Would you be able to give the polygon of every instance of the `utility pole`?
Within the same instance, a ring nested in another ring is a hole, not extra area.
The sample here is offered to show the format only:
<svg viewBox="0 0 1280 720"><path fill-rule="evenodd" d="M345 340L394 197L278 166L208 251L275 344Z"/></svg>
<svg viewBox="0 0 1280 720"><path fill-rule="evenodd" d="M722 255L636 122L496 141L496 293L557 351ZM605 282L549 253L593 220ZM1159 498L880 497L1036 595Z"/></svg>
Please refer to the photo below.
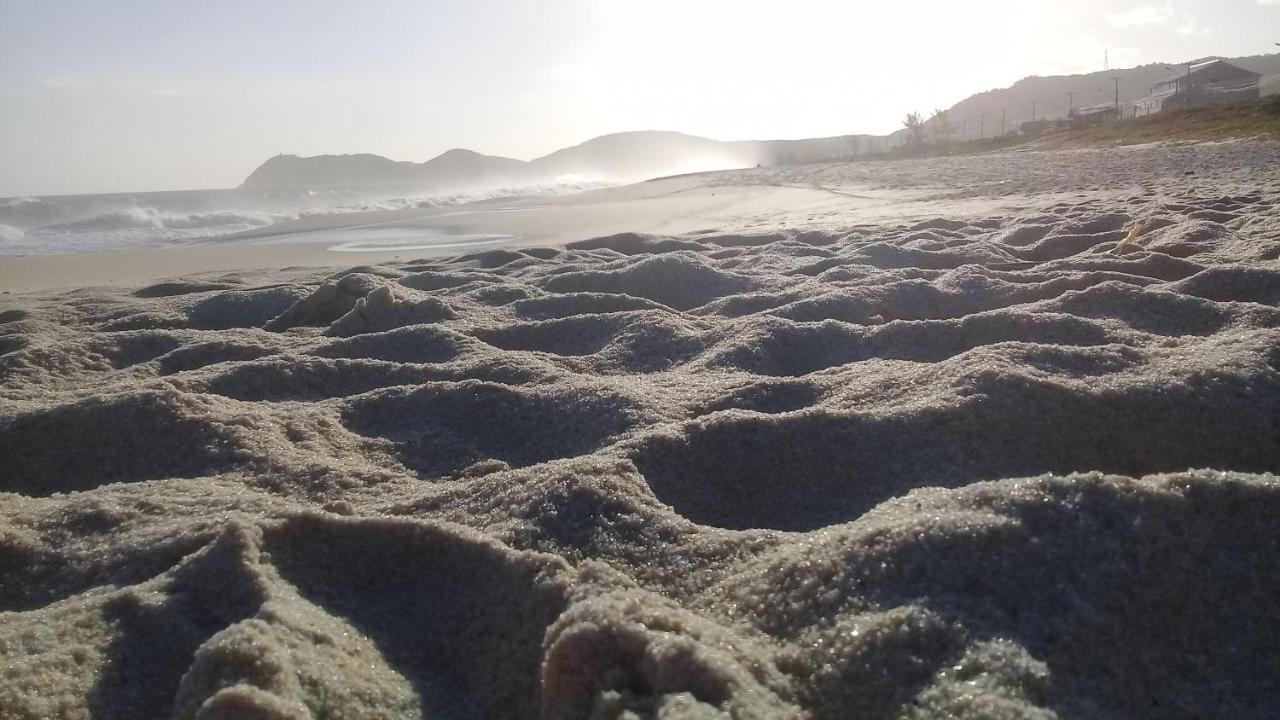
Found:
<svg viewBox="0 0 1280 720"><path fill-rule="evenodd" d="M985 113L981 115L980 128L980 140L985 140Z"/></svg>
<svg viewBox="0 0 1280 720"><path fill-rule="evenodd" d="M1037 108L1038 101L1032 101L1032 114L1031 118L1033 122L1036 120Z"/></svg>
<svg viewBox="0 0 1280 720"><path fill-rule="evenodd" d="M1115 106L1117 113L1121 112L1119 97L1119 81L1125 78L1122 76L1116 76L1111 78L1115 84Z"/></svg>
<svg viewBox="0 0 1280 720"><path fill-rule="evenodd" d="M1067 93L1069 99L1068 118L1072 115L1074 107L1074 97L1079 93L1071 92Z"/></svg>
<svg viewBox="0 0 1280 720"><path fill-rule="evenodd" d="M1006 121L1007 109L1003 109L1001 119L1001 136L1003 137L1006 133Z"/></svg>
<svg viewBox="0 0 1280 720"><path fill-rule="evenodd" d="M968 119L967 117L962 120L962 142L967 141L967 127Z"/></svg>

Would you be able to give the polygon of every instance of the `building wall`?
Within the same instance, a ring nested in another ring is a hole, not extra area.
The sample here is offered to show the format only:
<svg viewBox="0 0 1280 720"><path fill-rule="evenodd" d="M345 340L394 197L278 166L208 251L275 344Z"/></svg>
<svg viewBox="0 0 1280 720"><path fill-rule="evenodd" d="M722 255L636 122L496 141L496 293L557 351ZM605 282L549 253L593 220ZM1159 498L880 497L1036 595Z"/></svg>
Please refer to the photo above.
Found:
<svg viewBox="0 0 1280 720"><path fill-rule="evenodd" d="M1258 75L1228 63L1219 63L1193 71L1188 77L1179 82L1179 92L1164 100L1163 109L1194 107L1214 104L1239 102L1258 99L1260 95L1259 89L1255 86L1243 90L1227 91L1221 89L1252 82L1256 83L1260 78Z"/></svg>
<svg viewBox="0 0 1280 720"><path fill-rule="evenodd" d="M1088 127L1100 125L1116 121L1119 117L1116 111L1112 107L1108 109L1090 112L1078 113L1072 117L1071 121L1073 126L1078 127Z"/></svg>
<svg viewBox="0 0 1280 720"><path fill-rule="evenodd" d="M1216 104L1240 102L1259 99L1260 95L1259 90L1256 86L1249 89L1230 92L1210 91L1203 86L1193 86L1189 90L1178 93L1164 100L1163 109L1194 107Z"/></svg>

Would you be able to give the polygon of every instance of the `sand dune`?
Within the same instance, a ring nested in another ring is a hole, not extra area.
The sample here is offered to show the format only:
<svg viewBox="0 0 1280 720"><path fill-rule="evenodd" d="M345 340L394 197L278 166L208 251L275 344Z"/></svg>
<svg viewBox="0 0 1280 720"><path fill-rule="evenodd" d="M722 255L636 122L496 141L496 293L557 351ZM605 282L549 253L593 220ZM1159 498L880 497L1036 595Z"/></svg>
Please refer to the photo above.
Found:
<svg viewBox="0 0 1280 720"><path fill-rule="evenodd" d="M1268 718L1280 708L1280 479L1280 175L1235 161L1280 152L1267 144L1131 150L1108 166L1091 154L1023 156L885 164L881 181L908 190L940 177L969 199L923 221L829 215L679 235L613 235L551 248L528 245L350 268L204 274L134 286L4 295L0 335L0 718L626 718ZM828 194L873 184L860 167L818 166L784 171ZM743 187L780 177L749 172L701 179ZM1010 190L1024 208L995 214L985 202ZM1194 179L1165 156L1192 158Z"/></svg>

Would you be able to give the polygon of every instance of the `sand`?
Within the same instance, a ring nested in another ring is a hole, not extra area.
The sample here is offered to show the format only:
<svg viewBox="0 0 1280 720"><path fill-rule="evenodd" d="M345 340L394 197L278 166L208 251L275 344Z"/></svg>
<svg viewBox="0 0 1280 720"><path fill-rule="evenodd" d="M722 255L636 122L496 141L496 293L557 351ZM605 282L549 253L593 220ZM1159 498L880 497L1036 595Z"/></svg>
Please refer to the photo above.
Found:
<svg viewBox="0 0 1280 720"><path fill-rule="evenodd" d="M1280 147L1245 143L747 171L698 177L694 193L730 186L761 194L696 233L611 235L555 247L534 243L334 269L244 270L78 289L10 292L0 306L0 718L1271 718L1280 705L1280 399ZM783 177L831 199L771 209L769 186Z"/></svg>

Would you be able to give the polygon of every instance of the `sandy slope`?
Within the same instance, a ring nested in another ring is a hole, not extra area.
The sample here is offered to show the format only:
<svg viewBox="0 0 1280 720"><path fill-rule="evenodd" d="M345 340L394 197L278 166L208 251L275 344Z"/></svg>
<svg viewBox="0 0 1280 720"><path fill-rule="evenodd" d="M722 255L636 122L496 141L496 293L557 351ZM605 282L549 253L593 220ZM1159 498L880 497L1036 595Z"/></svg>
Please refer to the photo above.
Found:
<svg viewBox="0 0 1280 720"><path fill-rule="evenodd" d="M932 201L966 199L926 222L865 222L813 210L771 234L619 235L553 249L517 248L351 269L214 274L135 287L5 295L0 324L0 536L0 718L794 717L799 718L1267 718L1280 710L1280 479L1280 367L1280 151L1274 145L1129 149L1120 161L1090 153L894 164L870 180L851 167L785 171L831 195L853 186L938 187ZM992 214L988 201L1008 190L1026 209Z"/></svg>

